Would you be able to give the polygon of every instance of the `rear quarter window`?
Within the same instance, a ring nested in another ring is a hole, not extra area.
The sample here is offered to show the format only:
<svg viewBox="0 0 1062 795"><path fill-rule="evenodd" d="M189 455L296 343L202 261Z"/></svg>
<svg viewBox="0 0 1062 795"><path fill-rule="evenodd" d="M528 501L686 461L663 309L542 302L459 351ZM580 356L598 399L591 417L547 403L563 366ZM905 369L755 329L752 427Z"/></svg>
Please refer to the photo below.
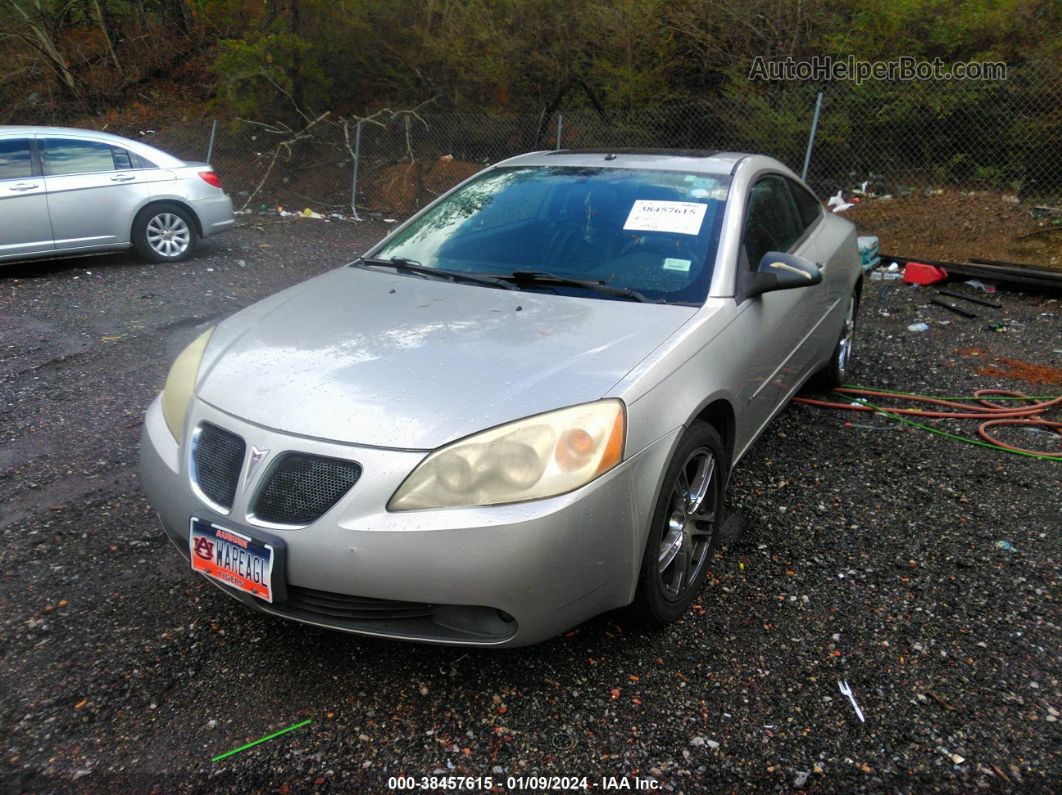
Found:
<svg viewBox="0 0 1062 795"><path fill-rule="evenodd" d="M160 166L143 156L135 153L129 153L134 163L134 167L141 169L156 169Z"/></svg>

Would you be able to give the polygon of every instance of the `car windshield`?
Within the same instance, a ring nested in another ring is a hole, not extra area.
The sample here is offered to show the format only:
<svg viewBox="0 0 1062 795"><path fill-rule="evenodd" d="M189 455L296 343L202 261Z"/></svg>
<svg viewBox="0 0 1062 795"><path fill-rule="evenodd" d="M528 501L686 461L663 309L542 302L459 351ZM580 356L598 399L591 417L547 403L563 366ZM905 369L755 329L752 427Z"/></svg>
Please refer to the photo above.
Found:
<svg viewBox="0 0 1062 795"><path fill-rule="evenodd" d="M667 303L699 304L705 301L712 273L730 177L667 171L597 167L534 167L501 167L484 172L381 244L371 255L371 259L404 261L428 268L501 277L524 274L517 282L524 288L565 294L620 299L622 290L635 291L647 299ZM616 289L609 293L570 285L535 283L528 273L599 282Z"/></svg>

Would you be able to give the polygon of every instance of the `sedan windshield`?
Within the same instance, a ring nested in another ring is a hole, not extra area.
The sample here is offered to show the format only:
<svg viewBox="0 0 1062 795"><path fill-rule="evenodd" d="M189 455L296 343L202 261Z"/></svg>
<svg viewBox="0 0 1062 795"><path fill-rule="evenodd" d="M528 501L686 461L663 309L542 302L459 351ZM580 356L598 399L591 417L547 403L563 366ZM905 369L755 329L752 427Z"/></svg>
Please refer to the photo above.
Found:
<svg viewBox="0 0 1062 795"><path fill-rule="evenodd" d="M394 261L456 273L475 273L510 280L521 288L617 300L634 295L640 300L688 304L703 304L710 283L729 182L729 176L618 168L537 166L490 169L436 205L386 241L370 255L373 262ZM615 289L594 290L594 282Z"/></svg>

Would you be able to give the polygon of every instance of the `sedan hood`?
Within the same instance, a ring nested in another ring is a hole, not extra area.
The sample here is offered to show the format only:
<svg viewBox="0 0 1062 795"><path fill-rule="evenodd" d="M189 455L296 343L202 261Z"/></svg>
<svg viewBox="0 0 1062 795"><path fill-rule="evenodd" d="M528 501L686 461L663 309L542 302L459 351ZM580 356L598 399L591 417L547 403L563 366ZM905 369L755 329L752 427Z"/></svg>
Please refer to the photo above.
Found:
<svg viewBox="0 0 1062 795"><path fill-rule="evenodd" d="M236 314L217 327L205 354L196 392L201 399L223 411L275 430L347 443L394 448L428 450L488 427L538 413L600 398L653 349L696 313L693 308L503 290L347 267L329 272Z"/></svg>

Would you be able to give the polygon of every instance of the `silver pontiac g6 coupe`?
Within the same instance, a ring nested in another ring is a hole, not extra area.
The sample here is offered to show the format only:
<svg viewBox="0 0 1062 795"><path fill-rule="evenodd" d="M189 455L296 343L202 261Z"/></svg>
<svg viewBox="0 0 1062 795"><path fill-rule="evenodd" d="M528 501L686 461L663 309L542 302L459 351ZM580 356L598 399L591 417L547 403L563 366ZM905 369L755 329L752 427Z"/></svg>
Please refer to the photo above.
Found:
<svg viewBox="0 0 1062 795"><path fill-rule="evenodd" d="M361 634L445 644L517 646L541 641L603 611L629 605L652 624L678 620L702 588L720 527L728 475L770 420L810 376L836 386L849 368L862 276L853 225L823 209L799 178L776 160L754 154L658 151L550 151L519 156L480 172L404 223L358 260L254 304L203 333L180 354L146 417L142 442L141 481L169 536L191 567L247 606L284 618Z"/></svg>

